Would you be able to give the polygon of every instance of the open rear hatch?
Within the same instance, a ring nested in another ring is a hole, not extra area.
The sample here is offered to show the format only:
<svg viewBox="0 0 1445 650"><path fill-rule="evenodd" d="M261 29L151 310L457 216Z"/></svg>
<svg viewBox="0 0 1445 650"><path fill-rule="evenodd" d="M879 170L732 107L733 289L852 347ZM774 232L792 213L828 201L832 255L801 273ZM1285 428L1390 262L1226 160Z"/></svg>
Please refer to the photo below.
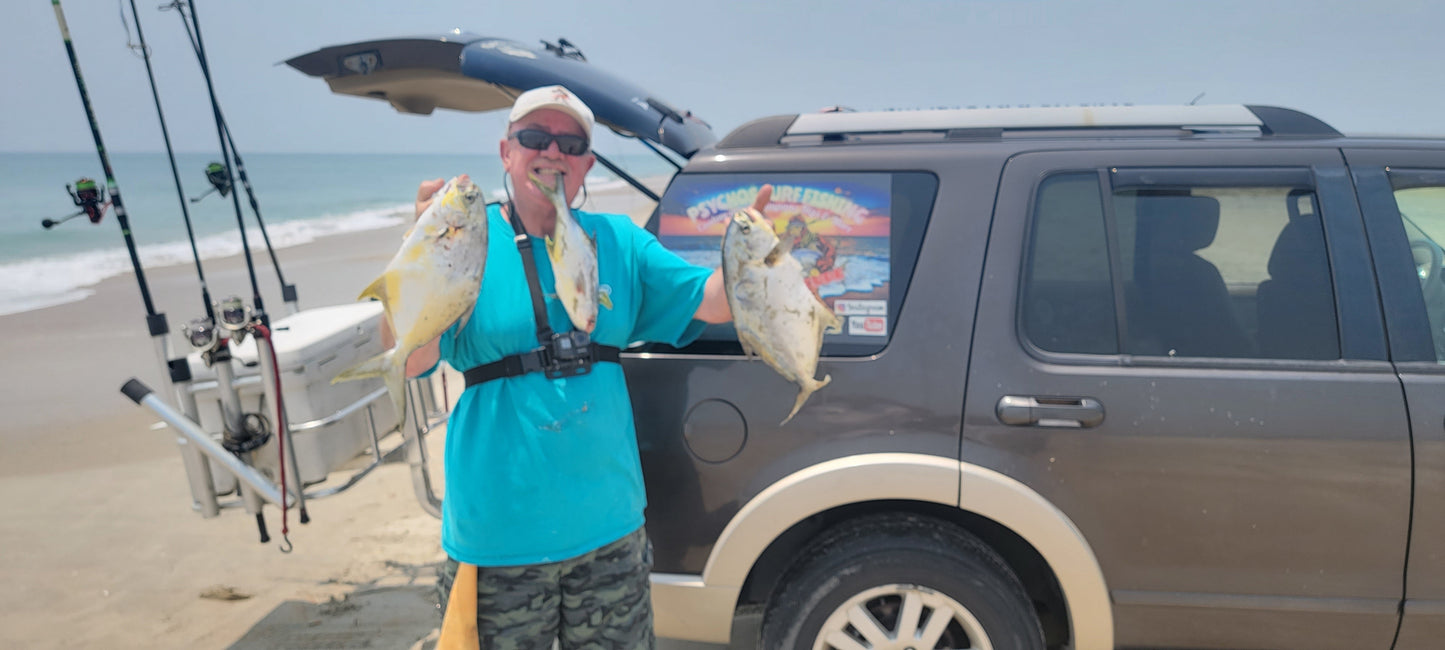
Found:
<svg viewBox="0 0 1445 650"><path fill-rule="evenodd" d="M592 65L565 39L536 48L511 40L481 36L458 31L438 36L377 40L328 47L290 59L285 63L310 76L324 78L333 92L385 100L402 113L430 114L436 108L478 112L510 108L515 97L527 89L556 84L564 85L589 105L598 121L622 135L663 146L686 159L717 140L710 127L688 111L676 109L642 89Z"/></svg>

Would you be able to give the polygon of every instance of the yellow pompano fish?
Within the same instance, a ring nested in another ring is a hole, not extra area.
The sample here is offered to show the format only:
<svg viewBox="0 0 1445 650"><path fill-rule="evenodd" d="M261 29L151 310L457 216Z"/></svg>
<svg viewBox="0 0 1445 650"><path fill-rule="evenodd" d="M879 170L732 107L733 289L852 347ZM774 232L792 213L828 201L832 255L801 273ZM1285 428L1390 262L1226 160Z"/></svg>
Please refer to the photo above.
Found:
<svg viewBox="0 0 1445 650"><path fill-rule="evenodd" d="M611 305L606 296L599 296L596 243L579 225L567 204L562 176L558 175L553 186L549 186L535 175L529 173L529 180L550 199L556 211L555 225L552 234L546 238L546 249L553 268L555 293L563 304L575 329L591 333L596 325L599 301L610 309Z"/></svg>
<svg viewBox="0 0 1445 650"><path fill-rule="evenodd" d="M411 353L439 336L457 320L465 320L477 298L486 261L488 234L488 220L483 192L474 184L454 177L433 195L431 203L406 235L402 245L380 276L363 291L358 299L375 298L382 302L387 320L395 337L394 348L345 370L332 379L332 383L377 376L384 378L395 406L399 423L405 421L405 364Z"/></svg>
<svg viewBox="0 0 1445 650"><path fill-rule="evenodd" d="M756 210L750 209L733 214L721 244L725 291L739 339L746 355L759 357L786 379L801 387L793 408L781 424L787 424L811 394L832 381L827 375L821 380L814 379L824 331L841 327L841 322L805 283L801 263L789 253L791 246L779 240L770 220Z"/></svg>

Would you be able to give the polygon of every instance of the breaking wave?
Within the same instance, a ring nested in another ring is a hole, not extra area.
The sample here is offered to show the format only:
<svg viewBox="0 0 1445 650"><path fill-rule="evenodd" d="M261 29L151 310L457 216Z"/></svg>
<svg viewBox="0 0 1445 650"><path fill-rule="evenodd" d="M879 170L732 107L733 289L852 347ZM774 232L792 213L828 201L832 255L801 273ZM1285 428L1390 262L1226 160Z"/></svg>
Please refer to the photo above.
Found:
<svg viewBox="0 0 1445 650"><path fill-rule="evenodd" d="M82 300L94 293L93 286L107 278L130 272L132 267L127 250L119 247L72 254L36 258L0 265L0 315L13 314ZM392 227L400 224L412 213L412 205L407 204L359 211L343 215L268 224L267 232L273 247L280 249L308 243L327 236ZM182 240L139 246L138 251L144 269L192 263L194 259L188 242ZM196 247L203 260L231 256L241 252L241 240L235 229L197 239ZM252 251L264 254L265 243L258 229L247 228L247 237Z"/></svg>

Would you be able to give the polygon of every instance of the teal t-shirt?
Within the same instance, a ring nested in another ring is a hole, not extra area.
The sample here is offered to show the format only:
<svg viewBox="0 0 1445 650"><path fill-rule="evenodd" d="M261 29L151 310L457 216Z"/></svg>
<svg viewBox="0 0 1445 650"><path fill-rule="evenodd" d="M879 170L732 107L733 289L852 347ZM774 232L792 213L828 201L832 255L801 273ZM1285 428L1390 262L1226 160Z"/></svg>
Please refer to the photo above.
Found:
<svg viewBox="0 0 1445 650"><path fill-rule="evenodd" d="M449 418L444 460L446 481L441 542L446 553L459 561L481 566L510 566L558 561L581 555L616 540L643 525L646 502L630 400L620 365L603 361L587 375L553 380L538 372L494 380L466 389ZM575 212L576 221L596 239L600 290L612 307L600 306L593 341L624 349L638 340L684 345L700 334L705 324L691 318L701 303L709 270L685 262L624 216ZM489 207L488 257L476 306L464 326L453 325L440 339L440 354L453 368L464 370L537 347L532 304L512 226L496 204ZM562 333L574 329L553 288L553 273L542 239L532 237L533 252L552 330Z"/></svg>

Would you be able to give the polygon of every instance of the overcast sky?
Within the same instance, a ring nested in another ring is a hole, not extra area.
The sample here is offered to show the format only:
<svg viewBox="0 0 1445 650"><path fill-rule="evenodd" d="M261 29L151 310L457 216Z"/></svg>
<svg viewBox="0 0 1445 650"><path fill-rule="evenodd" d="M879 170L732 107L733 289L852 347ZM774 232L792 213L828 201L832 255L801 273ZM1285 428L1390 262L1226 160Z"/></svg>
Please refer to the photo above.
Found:
<svg viewBox="0 0 1445 650"><path fill-rule="evenodd" d="M379 38L436 34L455 28L532 43L564 37L579 46L592 64L604 68L709 121L720 135L751 118L843 105L860 109L1102 103L1183 104L1204 93L1199 102L1281 105L1310 112L1346 133L1445 135L1445 37L1445 2L1219 1L1211 2L1006 0L769 1L555 0L545 1L199 0L197 7L220 101L242 154L268 152L459 152L494 148L502 117L441 111L427 117L399 114L383 102L330 94L324 83L278 63L318 47ZM51 5L43 0L6 0L1 32L0 151L92 151L93 146ZM128 51L118 0L65 0L67 19L106 144L114 152L164 150L142 59ZM173 141L179 151L211 152L219 146L204 83L175 11L158 11L159 0L137 0Z"/></svg>

